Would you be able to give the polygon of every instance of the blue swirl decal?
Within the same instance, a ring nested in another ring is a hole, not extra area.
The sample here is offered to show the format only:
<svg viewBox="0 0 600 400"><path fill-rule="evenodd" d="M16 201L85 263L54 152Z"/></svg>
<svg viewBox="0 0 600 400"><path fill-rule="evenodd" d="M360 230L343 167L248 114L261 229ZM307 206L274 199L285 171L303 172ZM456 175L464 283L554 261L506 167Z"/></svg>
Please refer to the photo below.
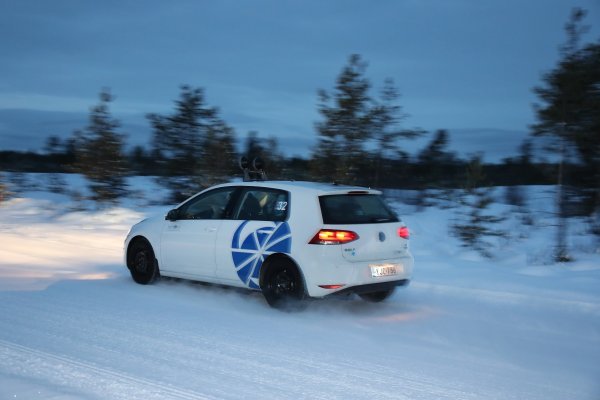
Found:
<svg viewBox="0 0 600 400"><path fill-rule="evenodd" d="M274 253L285 253L289 254L291 251L291 232L289 226L286 222L272 222L272 226L264 226L254 230L250 230L242 239L244 229L250 221L244 221L236 230L233 236L232 243L232 257L238 276L245 285L253 289L260 289L259 285L260 269L266 257Z"/></svg>

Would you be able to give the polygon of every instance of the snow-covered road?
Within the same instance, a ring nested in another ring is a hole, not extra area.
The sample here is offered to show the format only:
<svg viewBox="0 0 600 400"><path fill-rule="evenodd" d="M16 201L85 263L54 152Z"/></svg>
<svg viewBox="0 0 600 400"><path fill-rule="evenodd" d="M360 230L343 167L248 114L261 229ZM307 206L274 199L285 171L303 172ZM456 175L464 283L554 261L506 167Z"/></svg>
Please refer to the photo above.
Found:
<svg viewBox="0 0 600 400"><path fill-rule="evenodd" d="M165 280L150 288L134 285L124 273L104 280L76 280L56 283L41 291L7 291L0 293L2 312L0 320L0 382L29 382L39 397L24 396L14 384L0 384L0 398L64 398L145 399L248 398L467 399L592 399L597 392L600 350L597 324L600 313L598 304L558 300L505 293L462 290L451 287L417 283L394 296L387 305L366 304L357 299L314 302L304 313L288 314L270 310L260 295ZM106 266L110 272L119 266Z"/></svg>
<svg viewBox="0 0 600 400"><path fill-rule="evenodd" d="M0 211L0 399L302 399L569 399L596 400L600 398L600 255L582 254L578 262L569 266L527 265L513 248L502 261L483 260L457 247L439 227L440 211L426 211L405 218L413 230L413 249L418 265L413 283L382 304L367 304L358 299L331 299L312 302L303 313L284 313L270 309L260 294L163 279L152 287L133 284L121 262L121 245L128 226L143 214L122 209L75 214L53 211L49 204L33 200L10 203Z"/></svg>

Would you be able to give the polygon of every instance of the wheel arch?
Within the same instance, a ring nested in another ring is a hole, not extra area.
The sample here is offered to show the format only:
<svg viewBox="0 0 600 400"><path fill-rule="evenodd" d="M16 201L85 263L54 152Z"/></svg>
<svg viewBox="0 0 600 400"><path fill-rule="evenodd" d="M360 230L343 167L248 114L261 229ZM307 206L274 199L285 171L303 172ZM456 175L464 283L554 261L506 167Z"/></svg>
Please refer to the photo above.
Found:
<svg viewBox="0 0 600 400"><path fill-rule="evenodd" d="M155 249L151 242L145 236L141 235L135 235L129 242L127 247L126 256L126 264L129 269L132 265L132 257L131 248L136 244L141 242L147 244L151 249L154 256L154 263L158 268L158 262Z"/></svg>
<svg viewBox="0 0 600 400"><path fill-rule="evenodd" d="M308 294L305 277L301 268L298 264L289 254L283 253L273 253L266 258L263 263L260 270L259 281L259 287L263 288L265 278L268 271L271 265L275 262L279 260L285 260L291 262L296 269L301 279L305 296L309 295Z"/></svg>

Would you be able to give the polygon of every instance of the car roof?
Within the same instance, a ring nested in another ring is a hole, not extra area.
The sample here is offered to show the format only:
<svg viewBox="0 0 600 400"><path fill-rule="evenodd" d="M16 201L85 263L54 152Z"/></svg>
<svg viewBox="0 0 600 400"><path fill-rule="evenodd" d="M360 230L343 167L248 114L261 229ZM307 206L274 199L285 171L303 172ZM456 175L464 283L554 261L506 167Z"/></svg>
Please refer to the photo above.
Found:
<svg viewBox="0 0 600 400"><path fill-rule="evenodd" d="M235 182L219 185L219 187L230 186L266 187L284 190L292 192L313 192L313 194L318 195L347 194L353 192L362 192L370 194L381 194L380 191L364 187L356 186L350 186L317 182L303 181L282 181L271 180L267 181L255 181Z"/></svg>

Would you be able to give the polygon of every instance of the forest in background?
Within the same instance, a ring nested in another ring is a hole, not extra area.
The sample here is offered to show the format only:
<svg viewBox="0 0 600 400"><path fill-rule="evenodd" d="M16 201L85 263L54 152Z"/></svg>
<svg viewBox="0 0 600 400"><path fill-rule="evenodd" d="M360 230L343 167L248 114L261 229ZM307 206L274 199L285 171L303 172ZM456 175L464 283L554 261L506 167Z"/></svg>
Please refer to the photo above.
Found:
<svg viewBox="0 0 600 400"><path fill-rule="evenodd" d="M110 106L115 99L108 88L100 91L98 103L90 109L88 124L75 132L65 141L54 135L47 139L45 148L39 152L0 151L0 199L9 197L23 172L80 173L88 179L93 201L112 203L127 194L126 176L151 175L172 194L169 201L177 202L209 186L242 175L237 163L241 156L262 158L269 179L309 180L383 188L415 189L421 192L420 201L427 207L432 196L449 196L456 188L465 192L458 201L469 203L474 211L467 228L457 234L467 242L478 235L494 235L493 230L472 229L474 225L493 223L494 217L485 215L484 211L491 202L485 187L557 184L557 214L560 226L568 216L583 216L597 219L600 212L600 40L583 44L582 38L587 29L583 21L587 12L575 8L565 26L566 41L560 48L560 58L556 66L547 72L533 89L539 100L534 106L536 121L518 153L499 164L485 164L480 153L464 160L449 150L450 133L445 129L429 132L404 126L407 115L399 103L400 94L392 79L386 79L378 93L367 76L367 62L357 53L349 57L331 89L318 91L317 109L321 118L315 122L316 144L308 158L284 157L275 137L263 138L256 132L249 132L241 145L234 130L221 116L218 108L208 105L203 88L182 85L171 114L147 114L150 127L149 147L138 146L128 149L126 132L120 130L121 122L112 116ZM424 135L430 135L430 141L416 154L406 153L404 143ZM513 201L518 202L518 193L515 189Z"/></svg>

